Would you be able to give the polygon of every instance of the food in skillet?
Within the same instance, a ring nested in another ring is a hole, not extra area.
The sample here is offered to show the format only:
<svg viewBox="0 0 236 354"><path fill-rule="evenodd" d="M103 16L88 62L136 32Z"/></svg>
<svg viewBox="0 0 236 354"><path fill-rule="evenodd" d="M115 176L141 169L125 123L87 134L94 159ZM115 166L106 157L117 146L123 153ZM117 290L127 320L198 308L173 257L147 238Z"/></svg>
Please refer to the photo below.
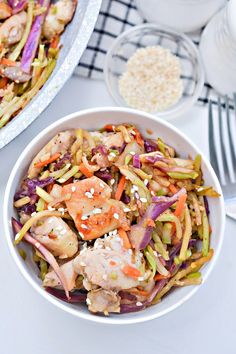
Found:
<svg viewBox="0 0 236 354"><path fill-rule="evenodd" d="M48 79L55 67L60 48L60 36L63 32L66 26L72 19L76 8L77 0L59 0L55 2L48 0L7 0L9 1L0 0L0 129L5 125L26 106L42 87Z"/></svg>
<svg viewBox="0 0 236 354"><path fill-rule="evenodd" d="M148 139L143 137L135 125L123 124L118 126L108 125L99 131L89 132L81 129L64 131L56 135L34 158L30 165L27 173L14 197L14 205L18 212L19 220L13 219L13 228L15 232L15 243L23 257L32 257L37 265L44 289L62 300L73 303L86 303L92 313L124 313L138 311L158 302L173 288L201 284L201 267L213 257L213 251L210 247L210 235L209 214L207 198L220 196L209 186L205 186L201 170L201 156L181 158L173 148L160 139ZM32 252L25 252L21 247L23 241L32 245Z"/></svg>

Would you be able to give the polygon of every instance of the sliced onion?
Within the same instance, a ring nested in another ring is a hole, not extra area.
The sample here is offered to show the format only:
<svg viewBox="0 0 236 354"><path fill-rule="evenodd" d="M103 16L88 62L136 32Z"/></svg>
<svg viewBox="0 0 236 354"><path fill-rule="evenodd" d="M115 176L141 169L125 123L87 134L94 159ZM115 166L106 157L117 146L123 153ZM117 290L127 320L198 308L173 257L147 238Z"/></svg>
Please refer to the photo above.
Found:
<svg viewBox="0 0 236 354"><path fill-rule="evenodd" d="M70 298L68 298L62 290L50 287L46 287L45 290L52 295L63 301L70 303L82 303L86 302L87 294L79 291L74 291L70 293Z"/></svg>
<svg viewBox="0 0 236 354"><path fill-rule="evenodd" d="M66 279L57 262L55 258L50 251L45 248L40 242L36 240L27 232L24 236L24 240L26 241L36 248L42 255L45 259L51 266L58 277L65 291L66 296L69 301L70 297L67 283ZM21 230L23 226L20 222L13 218L12 219L12 225L15 232L17 233Z"/></svg>

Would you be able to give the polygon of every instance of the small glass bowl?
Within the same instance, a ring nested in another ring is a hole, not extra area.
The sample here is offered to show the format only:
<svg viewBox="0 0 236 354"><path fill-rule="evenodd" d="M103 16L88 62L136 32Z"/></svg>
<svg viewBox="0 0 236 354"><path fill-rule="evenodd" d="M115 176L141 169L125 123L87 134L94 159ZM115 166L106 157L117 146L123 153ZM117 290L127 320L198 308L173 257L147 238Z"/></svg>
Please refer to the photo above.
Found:
<svg viewBox="0 0 236 354"><path fill-rule="evenodd" d="M183 82L183 92L182 96L178 102L166 110L159 112L152 112L161 118L168 119L174 118L183 114L195 104L202 90L204 83L204 72L202 63L197 49L191 40L185 35L174 31L166 27L154 24L144 24L136 26L118 36L109 50L106 57L104 69L105 81L110 94L116 103L120 106L129 107L119 92L119 87L118 85L120 76L126 71L126 64L130 57L135 53L138 48L144 48L148 46L154 46L159 45L168 49L180 59L181 69L181 78Z"/></svg>

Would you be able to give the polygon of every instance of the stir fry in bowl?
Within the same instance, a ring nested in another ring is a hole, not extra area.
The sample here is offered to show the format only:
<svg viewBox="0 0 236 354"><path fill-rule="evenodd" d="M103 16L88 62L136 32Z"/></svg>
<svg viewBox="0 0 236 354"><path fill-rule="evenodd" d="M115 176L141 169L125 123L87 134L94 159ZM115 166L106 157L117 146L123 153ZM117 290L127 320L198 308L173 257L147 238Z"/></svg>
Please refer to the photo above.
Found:
<svg viewBox="0 0 236 354"><path fill-rule="evenodd" d="M218 193L210 186L205 186L201 170L201 156L181 158L172 146L167 145L162 139L151 139L143 137L135 126L127 124L117 125L107 125L99 131L89 132L81 129L61 131L41 149L31 162L27 173L14 197L14 204L19 216L19 220L12 220L16 244L23 257L32 257L37 266L39 276L46 291L62 300L73 303L86 303L91 313L125 313L139 311L159 302L172 288L201 284L201 267L213 257L213 251L210 246L211 227L208 220L209 211L207 197L219 197ZM20 244L23 241L32 245L32 253L23 251Z"/></svg>
<svg viewBox="0 0 236 354"><path fill-rule="evenodd" d="M63 32L67 24L72 20L77 4L77 0L60 0L56 1L44 0L12 0L4 1L0 1L0 129L5 125L31 101L48 79L55 67L60 48L60 36Z"/></svg>

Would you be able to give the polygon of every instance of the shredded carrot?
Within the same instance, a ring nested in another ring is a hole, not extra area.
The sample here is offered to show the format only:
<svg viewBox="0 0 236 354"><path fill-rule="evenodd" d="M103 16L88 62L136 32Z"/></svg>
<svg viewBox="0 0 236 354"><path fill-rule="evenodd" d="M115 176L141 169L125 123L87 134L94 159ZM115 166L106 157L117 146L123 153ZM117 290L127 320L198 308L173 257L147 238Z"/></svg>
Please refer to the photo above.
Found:
<svg viewBox="0 0 236 354"><path fill-rule="evenodd" d="M60 153L56 153L49 158L49 159L42 161L39 162L35 164L34 165L35 168L40 168L45 166L52 162L53 162L58 159L61 155Z"/></svg>
<svg viewBox="0 0 236 354"><path fill-rule="evenodd" d="M135 134L135 139L137 143L141 146L144 146L144 142L140 133L136 128L132 129L134 130L136 135Z"/></svg>
<svg viewBox="0 0 236 354"><path fill-rule="evenodd" d="M184 194L180 196L178 201L177 204L176 209L174 213L175 216L180 217L184 208L187 197L187 196L188 195Z"/></svg>
<svg viewBox="0 0 236 354"><path fill-rule="evenodd" d="M119 181L115 195L115 199L118 200L120 200L125 187L126 181L125 176L122 175Z"/></svg>
<svg viewBox="0 0 236 354"><path fill-rule="evenodd" d="M0 89L4 89L7 85L8 81L8 78L4 77L2 78L0 78Z"/></svg>
<svg viewBox="0 0 236 354"><path fill-rule="evenodd" d="M81 163L79 166L79 170L88 178L93 176L93 173L89 170L88 170L84 164L85 163Z"/></svg>
<svg viewBox="0 0 236 354"><path fill-rule="evenodd" d="M47 193L50 193L52 190L55 183L54 180L51 184L47 185L47 188L46 186Z"/></svg>
<svg viewBox="0 0 236 354"><path fill-rule="evenodd" d="M133 267L129 265L127 265L121 269L122 271L125 275L133 278L136 279L141 276L141 272L136 268Z"/></svg>
<svg viewBox="0 0 236 354"><path fill-rule="evenodd" d="M167 279L171 276L165 276L161 274L156 274L154 278L155 281L159 281L165 279Z"/></svg>
<svg viewBox="0 0 236 354"><path fill-rule="evenodd" d="M178 190L173 184L170 184L168 188L169 188L170 192L173 192L171 193L175 194L179 191Z"/></svg>
<svg viewBox="0 0 236 354"><path fill-rule="evenodd" d="M1 65L12 67L16 66L17 64L16 62L7 58L2 58L0 64L1 62Z"/></svg>
<svg viewBox="0 0 236 354"><path fill-rule="evenodd" d="M118 231L118 233L120 237L123 241L123 247L127 249L130 249L131 248L131 244L129 240L128 236L125 230L121 228L119 228Z"/></svg>
<svg viewBox="0 0 236 354"><path fill-rule="evenodd" d="M115 261L111 260L110 263L111 267L112 266L118 265L117 264Z"/></svg>
<svg viewBox="0 0 236 354"><path fill-rule="evenodd" d="M52 42L51 40L50 48L56 49L58 46L60 39L61 38L57 35L58 36L53 37Z"/></svg>
<svg viewBox="0 0 236 354"><path fill-rule="evenodd" d="M155 227L155 222L151 219L149 217L146 221L147 226L154 227Z"/></svg>
<svg viewBox="0 0 236 354"><path fill-rule="evenodd" d="M108 124L104 126L104 130L107 131L111 132L115 130L113 129L114 127L114 126L110 124Z"/></svg>

